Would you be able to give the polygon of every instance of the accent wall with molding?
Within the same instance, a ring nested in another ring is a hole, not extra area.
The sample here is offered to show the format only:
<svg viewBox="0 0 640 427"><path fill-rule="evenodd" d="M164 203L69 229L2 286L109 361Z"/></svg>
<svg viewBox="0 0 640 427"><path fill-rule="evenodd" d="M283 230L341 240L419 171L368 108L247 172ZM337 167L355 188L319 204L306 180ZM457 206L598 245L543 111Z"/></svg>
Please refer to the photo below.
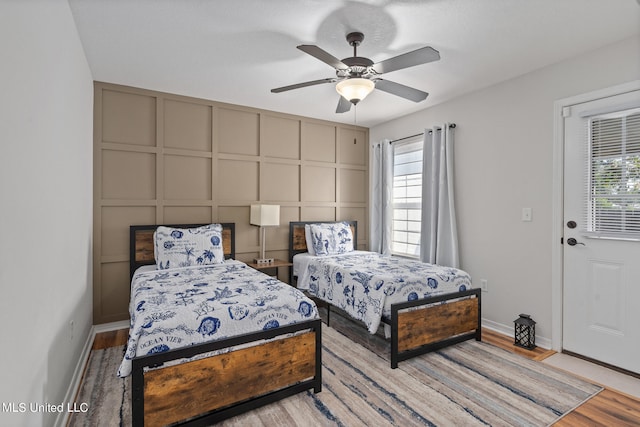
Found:
<svg viewBox="0 0 640 427"><path fill-rule="evenodd" d="M277 204L281 206L280 227L267 229L267 256L284 259L288 257L288 221L325 220L358 220L358 248L368 248L368 129L241 106L106 83L96 82L94 86L94 237L93 245L94 297L94 325L128 319L129 286L129 225L230 222L236 223L236 259L250 261L259 254L259 229L249 224L250 205L257 203ZM288 280L285 270L280 268L281 280Z"/></svg>

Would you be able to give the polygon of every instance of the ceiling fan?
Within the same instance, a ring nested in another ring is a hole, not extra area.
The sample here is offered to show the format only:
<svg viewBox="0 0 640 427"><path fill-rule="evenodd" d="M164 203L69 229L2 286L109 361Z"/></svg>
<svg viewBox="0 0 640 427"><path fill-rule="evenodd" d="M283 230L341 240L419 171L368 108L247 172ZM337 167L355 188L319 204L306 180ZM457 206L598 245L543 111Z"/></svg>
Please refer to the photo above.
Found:
<svg viewBox="0 0 640 427"><path fill-rule="evenodd" d="M340 96L336 113L343 113L350 110L351 104L355 105L363 99L375 88L400 97L416 102L426 99L429 93L381 78L382 74L439 60L440 56L438 51L428 46L375 63L368 58L357 56L357 47L363 42L364 36L361 32L352 32L346 35L347 42L353 47L353 56L340 60L319 47L314 45L299 45L297 48L336 69L336 77L325 78L272 89L271 93L278 93L314 85L337 82L336 89Z"/></svg>

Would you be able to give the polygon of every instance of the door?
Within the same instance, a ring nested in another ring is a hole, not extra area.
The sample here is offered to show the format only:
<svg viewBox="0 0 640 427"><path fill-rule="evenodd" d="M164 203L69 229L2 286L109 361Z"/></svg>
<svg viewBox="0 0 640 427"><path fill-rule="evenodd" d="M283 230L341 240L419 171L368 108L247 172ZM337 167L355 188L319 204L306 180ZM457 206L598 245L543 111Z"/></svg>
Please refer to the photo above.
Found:
<svg viewBox="0 0 640 427"><path fill-rule="evenodd" d="M563 349L640 374L640 90L567 107L564 111L564 212L563 275Z"/></svg>

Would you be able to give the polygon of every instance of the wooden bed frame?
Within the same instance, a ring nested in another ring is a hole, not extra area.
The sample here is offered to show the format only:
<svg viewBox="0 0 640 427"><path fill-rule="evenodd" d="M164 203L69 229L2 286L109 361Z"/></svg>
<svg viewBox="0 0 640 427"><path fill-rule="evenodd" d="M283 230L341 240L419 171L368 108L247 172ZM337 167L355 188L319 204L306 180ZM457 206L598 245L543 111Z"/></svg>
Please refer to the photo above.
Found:
<svg viewBox="0 0 640 427"><path fill-rule="evenodd" d="M209 425L312 388L316 394L321 391L321 321L317 319L281 327L146 356L137 357L132 360L132 426L177 424L199 426ZM158 225L130 226L131 257L130 261L131 275L141 265L154 264L153 233ZM235 228L233 223L223 223L223 243L225 258L233 258L235 254ZM161 367L166 363L236 346L245 346L240 349L169 366ZM180 228L193 228L201 225L168 225Z"/></svg>
<svg viewBox="0 0 640 427"><path fill-rule="evenodd" d="M383 317L382 322L391 325L391 368L396 368L401 361L470 339L481 340L481 290L477 288L391 305L391 319ZM307 251L304 225L315 223L333 223L337 221L309 221L307 222L290 222L290 261L293 262L293 255ZM351 227L354 238L354 249L357 242L357 221L346 221ZM331 305L323 300L326 305L329 313ZM330 318L328 313L327 324Z"/></svg>

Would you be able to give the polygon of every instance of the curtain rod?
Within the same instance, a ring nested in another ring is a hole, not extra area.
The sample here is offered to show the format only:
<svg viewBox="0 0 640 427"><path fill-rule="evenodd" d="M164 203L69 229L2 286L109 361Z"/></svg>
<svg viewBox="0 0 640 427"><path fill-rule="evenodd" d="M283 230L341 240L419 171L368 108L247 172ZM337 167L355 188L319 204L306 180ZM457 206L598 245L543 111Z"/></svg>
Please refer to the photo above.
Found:
<svg viewBox="0 0 640 427"><path fill-rule="evenodd" d="M402 141L411 138L419 136L424 135L424 131L420 133L393 140L390 141L390 144L391 143ZM456 124L454 123L452 123L448 125L451 128L456 128Z"/></svg>

